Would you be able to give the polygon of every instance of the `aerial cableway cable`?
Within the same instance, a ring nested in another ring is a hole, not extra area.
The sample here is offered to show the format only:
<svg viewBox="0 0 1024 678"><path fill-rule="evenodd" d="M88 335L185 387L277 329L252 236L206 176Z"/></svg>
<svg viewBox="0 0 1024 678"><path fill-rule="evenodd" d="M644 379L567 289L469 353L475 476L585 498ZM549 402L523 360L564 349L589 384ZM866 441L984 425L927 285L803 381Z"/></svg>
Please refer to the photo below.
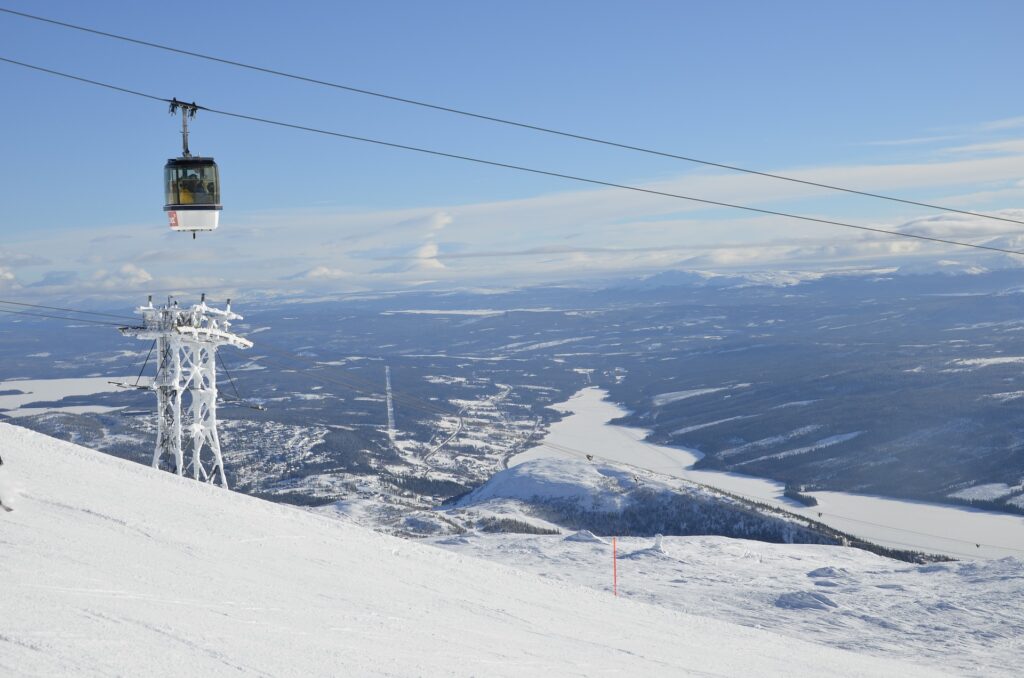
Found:
<svg viewBox="0 0 1024 678"><path fill-rule="evenodd" d="M138 387L146 367L151 357L153 352L157 345L157 340L154 340L151 345L144 362L140 370L134 385L136 387Z"/></svg>
<svg viewBox="0 0 1024 678"><path fill-rule="evenodd" d="M1024 225L1024 221L1012 218L976 212L819 182L668 152L552 128L470 111L306 76L300 75L140 39L0 7L0 12L121 41L276 76L405 104L499 124L645 154L679 160L696 164L871 198L975 217Z"/></svg>
<svg viewBox="0 0 1024 678"><path fill-rule="evenodd" d="M135 320L135 317L122 314L117 314L101 312L72 309L71 308L51 306L6 300L0 299L0 303L9 305L67 312L84 315L98 316L123 319Z"/></svg>
<svg viewBox="0 0 1024 678"><path fill-rule="evenodd" d="M227 402L235 403L241 406L260 411L265 411L266 409L263 405L252 402L242 397L239 392L236 383L227 367L226 363L223 359L219 351L214 354L218 365L221 367L228 379L235 396L234 398L226 398L222 395L218 393L219 397L223 399Z"/></svg>
<svg viewBox="0 0 1024 678"><path fill-rule="evenodd" d="M72 322L85 323L115 327L120 327L124 323L117 323L109 321L94 320L51 314L37 313L29 311L24 311L0 308L0 313L5 313L15 315L22 315L42 318L62 320Z"/></svg>
<svg viewBox="0 0 1024 678"><path fill-rule="evenodd" d="M276 362L279 368L302 372L316 379L342 386L347 389L374 396L382 396L377 385L361 377L349 374L342 378L314 374L310 369L328 367L316 361L297 355L279 347L260 344L263 350L293 361L308 364L310 368L292 367ZM446 409L411 396L399 393L394 396L395 402L432 414L444 416L458 416L456 411ZM124 327L123 323L104 320L95 320L21 310L11 310L0 307L0 312L12 314L76 322L83 322L113 327ZM22 307L65 311L69 313L111 316L136 321L135 317L104 313L77 310L72 308L51 306L6 300L0 300L0 304L10 304ZM240 397L231 375L218 353L220 364L240 401L247 402ZM143 370L148 362L148 355Z"/></svg>
<svg viewBox="0 0 1024 678"><path fill-rule="evenodd" d="M353 135L198 105L198 109L225 116L323 135L468 162L618 189L755 213L833 226L896 237L1015 255L1024 255L1024 251L903 232L833 220L713 200L574 175L403 144ZM164 98L11 59L0 57L0 61L89 84L170 104L174 100Z"/></svg>

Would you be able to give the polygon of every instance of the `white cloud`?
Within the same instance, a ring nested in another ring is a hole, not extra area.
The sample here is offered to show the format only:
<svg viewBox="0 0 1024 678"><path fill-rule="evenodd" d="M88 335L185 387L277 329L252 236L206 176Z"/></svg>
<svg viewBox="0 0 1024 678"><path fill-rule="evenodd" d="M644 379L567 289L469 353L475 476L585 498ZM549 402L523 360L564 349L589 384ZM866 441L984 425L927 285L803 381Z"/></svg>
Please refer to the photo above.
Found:
<svg viewBox="0 0 1024 678"><path fill-rule="evenodd" d="M1024 139L1008 139L950 147L943 150L944 153L959 154L1019 154L1024 153Z"/></svg>
<svg viewBox="0 0 1024 678"><path fill-rule="evenodd" d="M444 211L434 212L428 220L429 226L429 232L432 234L437 234L447 226L452 223L453 219L451 215Z"/></svg>
<svg viewBox="0 0 1024 678"><path fill-rule="evenodd" d="M337 280L351 277L351 273L340 269L323 266L317 266L300 275L303 279L312 280Z"/></svg>
<svg viewBox="0 0 1024 678"><path fill-rule="evenodd" d="M997 131L1024 127L1024 116L1013 117L995 120L982 123L978 128L988 131Z"/></svg>
<svg viewBox="0 0 1024 678"><path fill-rule="evenodd" d="M445 270L446 266L437 258L439 253L439 248L437 244L433 242L428 242L420 247L412 258L412 263L406 270L412 271L413 270L423 272Z"/></svg>
<svg viewBox="0 0 1024 678"><path fill-rule="evenodd" d="M919 145L935 143L942 141L947 141L958 138L956 135L943 135L937 136L916 137L903 139L885 140L872 141L864 142L864 145L871 146L902 146Z"/></svg>
<svg viewBox="0 0 1024 678"><path fill-rule="evenodd" d="M41 256L8 250L4 249L0 249L0 265L9 266L35 266L49 264L49 260Z"/></svg>
<svg viewBox="0 0 1024 678"><path fill-rule="evenodd" d="M0 266L0 290L10 290L17 289L21 286L17 282L15 274L6 267Z"/></svg>
<svg viewBox="0 0 1024 678"><path fill-rule="evenodd" d="M102 269L95 271L88 282L89 286L102 289L133 288L141 286L152 281L153 277L145 270L131 263L126 263L113 272Z"/></svg>

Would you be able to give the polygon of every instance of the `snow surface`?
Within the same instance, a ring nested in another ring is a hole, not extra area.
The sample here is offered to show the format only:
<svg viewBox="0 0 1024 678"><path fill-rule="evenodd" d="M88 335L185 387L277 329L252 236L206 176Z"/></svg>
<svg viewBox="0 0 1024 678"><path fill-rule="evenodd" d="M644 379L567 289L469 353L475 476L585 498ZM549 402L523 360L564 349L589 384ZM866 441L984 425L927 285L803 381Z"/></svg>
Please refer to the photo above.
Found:
<svg viewBox="0 0 1024 678"><path fill-rule="evenodd" d="M762 456L738 463L736 466L741 466L771 459L779 459L806 454L852 440L860 436L864 431L858 431L831 436L817 441L811 445L792 449L777 453Z"/></svg>
<svg viewBox="0 0 1024 678"><path fill-rule="evenodd" d="M692 464L704 456L698 451L652 444L645 441L649 430L607 424L611 420L626 415L629 411L605 399L607 392L596 386L581 390L566 402L553 405L553 409L572 414L552 425L543 443L512 458L509 462L510 467L528 460L550 457L579 458L591 453L595 458L631 465L658 473L694 481L744 497L765 502L822 522L835 528L888 546L921 550L964 558L1024 557L1024 517L963 507L840 492L810 492L820 504L810 508L784 497L784 484L775 481L736 473L692 470Z"/></svg>
<svg viewBox="0 0 1024 678"><path fill-rule="evenodd" d="M540 308L483 309L401 309L381 312L381 315L412 314L415 315L447 315L480 316L492 316L515 312L520 313L559 313L563 312L561 309L542 307Z"/></svg>
<svg viewBox="0 0 1024 678"><path fill-rule="evenodd" d="M1003 402L1024 398L1024 391L1013 391L1011 392L1004 392L989 394L984 397Z"/></svg>
<svg viewBox="0 0 1024 678"><path fill-rule="evenodd" d="M968 500L996 500L1018 491L1024 490L1024 486L1019 485L1012 487L1004 483L990 483L988 484L983 484L960 490L949 495L950 497Z"/></svg>
<svg viewBox="0 0 1024 678"><path fill-rule="evenodd" d="M617 574L620 597L755 627L762 627L795 639L810 640L860 652L924 663L962 675L1019 676L1024 620L1019 612L1024 602L1024 561L1014 559L916 566L878 556L858 549L832 546L786 545L713 537L618 538ZM610 540L596 541L586 536L475 535L430 541L453 551L519 567L555 580L576 583L599 590L610 591L612 555Z"/></svg>
<svg viewBox="0 0 1024 678"><path fill-rule="evenodd" d="M1016 364L1024 363L1024 356L997 356L999 357L983 358L961 359L952 360L949 364L967 367L986 367L995 365Z"/></svg>
<svg viewBox="0 0 1024 678"><path fill-rule="evenodd" d="M582 509L593 511L615 511L624 508L624 496L619 488L635 486L632 474L603 464L591 464L575 461L568 463L558 459L538 459L497 473L487 483L473 491L459 502L459 506L475 505L493 499L520 499L528 502L533 497L576 500ZM608 491L600 491L604 487L608 487Z"/></svg>
<svg viewBox="0 0 1024 678"><path fill-rule="evenodd" d="M14 418L26 416L32 416L40 414L54 413L75 414L97 413L102 414L121 410L125 407L117 407L94 405L83 405L79 406L47 407L26 407L8 411L2 411L3 415Z"/></svg>
<svg viewBox="0 0 1024 678"><path fill-rule="evenodd" d="M751 384L739 384L731 386L703 388L665 393L653 396L651 399L653 406L660 407L683 400L733 389L749 387Z"/></svg>
<svg viewBox="0 0 1024 678"><path fill-rule="evenodd" d="M740 416L735 416L688 426L674 430L670 434L670 436L675 436L684 434L725 423L733 421L751 418L759 415L738 415Z"/></svg>
<svg viewBox="0 0 1024 678"><path fill-rule="evenodd" d="M627 600L363 529L347 522L229 492L98 453L10 425L0 424L4 469L20 488L13 512L0 512L0 580L0 675L291 676L597 676L798 676L937 675L933 669L836 649L759 630Z"/></svg>

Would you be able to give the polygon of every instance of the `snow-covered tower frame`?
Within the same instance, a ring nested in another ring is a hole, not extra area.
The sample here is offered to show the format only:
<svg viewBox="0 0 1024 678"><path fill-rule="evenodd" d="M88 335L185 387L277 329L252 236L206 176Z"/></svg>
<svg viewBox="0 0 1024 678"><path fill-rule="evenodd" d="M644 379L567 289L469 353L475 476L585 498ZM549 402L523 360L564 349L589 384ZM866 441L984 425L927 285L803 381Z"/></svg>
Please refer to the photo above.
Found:
<svg viewBox="0 0 1024 678"><path fill-rule="evenodd" d="M229 345L242 349L251 348L252 342L230 332L231 321L243 318L230 310L230 299L223 310L206 305L204 295L201 304L181 308L176 301L157 307L153 305L151 296L148 304L136 310L143 315L143 325L138 327L122 327L121 332L127 336L156 341L157 373L152 388L158 395L158 425L157 442L152 465L158 469L165 457L171 470L179 475L186 473L183 444L191 445L191 473L195 479L227 486L217 429L216 408L217 397L216 374L216 351L220 346ZM209 450L210 461L204 462L204 450Z"/></svg>

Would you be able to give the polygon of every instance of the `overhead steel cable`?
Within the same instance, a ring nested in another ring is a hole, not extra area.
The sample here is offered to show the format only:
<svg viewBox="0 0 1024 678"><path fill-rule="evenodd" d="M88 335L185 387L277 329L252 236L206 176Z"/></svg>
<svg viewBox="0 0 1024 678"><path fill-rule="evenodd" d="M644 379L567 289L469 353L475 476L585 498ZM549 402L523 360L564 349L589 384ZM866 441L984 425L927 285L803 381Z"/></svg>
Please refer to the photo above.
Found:
<svg viewBox="0 0 1024 678"><path fill-rule="evenodd" d="M154 340L152 343L145 360L140 370L135 383L133 386L138 387L143 374L148 363L151 357L153 352L157 345L157 340Z"/></svg>
<svg viewBox="0 0 1024 678"><path fill-rule="evenodd" d="M159 97L138 91L70 74L46 68L11 59L0 57L0 61L2 61L27 68L46 73L109 89L166 103L171 103L171 99Z"/></svg>
<svg viewBox="0 0 1024 678"><path fill-rule="evenodd" d="M871 198L975 217L1024 225L1024 220L964 210L931 203L855 189L719 162L674 153L518 121L353 86L265 67L114 33L0 7L0 12L125 42L271 75L405 104L499 124L645 154L673 159L701 165Z"/></svg>
<svg viewBox="0 0 1024 678"><path fill-rule="evenodd" d="M80 310L63 307L59 307L6 300L0 299L0 304L4 304L18 306L68 312L79 314L133 320L137 320L134 316L101 312Z"/></svg>
<svg viewBox="0 0 1024 678"><path fill-rule="evenodd" d="M243 398L240 394L233 378L225 362L222 357L220 352L216 352L215 355L216 362L224 372L227 377L236 398L224 397L222 393L217 395L227 402L233 402L252 409L262 411L266 409L262 404L255 403Z"/></svg>
<svg viewBox="0 0 1024 678"><path fill-rule="evenodd" d="M244 400L239 393L234 381L228 369L219 352L218 351L215 355L217 361L227 377L236 397L240 402Z"/></svg>
<svg viewBox="0 0 1024 678"><path fill-rule="evenodd" d="M20 315L44 318L62 320L72 322L77 322L94 324L115 327L119 327L123 324L112 322L79 318L50 314L36 313L28 311L23 311L0 308L0 313L4 313L16 315Z"/></svg>
<svg viewBox="0 0 1024 678"><path fill-rule="evenodd" d="M891 230L790 213L680 194L535 168L364 137L203 106L197 106L198 109L225 116L344 139L491 166L594 185L619 189L766 215L840 227L896 237L1016 255L1024 255L1024 251ZM0 61L46 73L166 103L172 100L29 64L0 56Z"/></svg>
<svg viewBox="0 0 1024 678"><path fill-rule="evenodd" d="M376 385L364 378L347 373L345 377L325 380L368 395L382 395ZM451 411L414 397L398 393L393 396L398 403L432 414L444 416L459 416L455 411ZM0 299L0 304L6 304L29 308L64 311L69 313L105 316L136 321L135 317L116 314L86 311L65 307L60 307L5 300ZM122 327L124 323L87 319L19 310L5 309L0 306L0 312L12 314L96 324L115 327ZM261 344L264 350L294 361L305 363L313 368L331 367L315 361L292 353L278 346ZM233 379L223 359L218 355L219 364L227 376L239 400L245 402L238 392ZM279 367L286 369L295 369L309 374L309 368L289 368L278 363ZM150 356L148 355L142 369L144 370Z"/></svg>

